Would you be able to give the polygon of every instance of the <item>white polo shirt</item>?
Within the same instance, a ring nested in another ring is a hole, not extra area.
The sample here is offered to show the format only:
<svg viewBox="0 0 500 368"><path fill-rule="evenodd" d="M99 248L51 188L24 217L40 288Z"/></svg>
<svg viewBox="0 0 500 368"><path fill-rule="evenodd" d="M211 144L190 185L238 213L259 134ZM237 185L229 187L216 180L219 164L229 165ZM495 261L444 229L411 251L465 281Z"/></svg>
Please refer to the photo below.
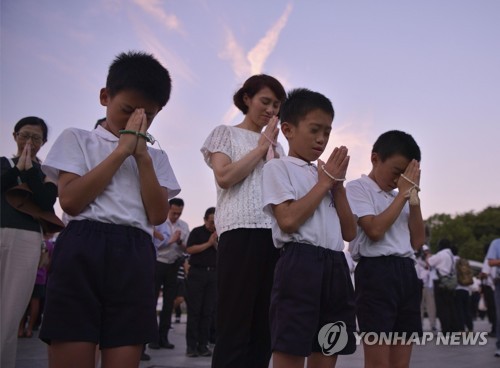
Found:
<svg viewBox="0 0 500 368"><path fill-rule="evenodd" d="M262 187L264 212L270 215L272 219L272 233L275 246L280 249L286 242L296 242L305 243L337 251L342 251L344 247L340 226L340 222L333 202L333 198L330 192L325 196L312 216L294 233L286 233L281 230L272 212L271 205L277 205L289 200L298 200L306 195L318 181L318 174L316 166L294 157L286 156L279 159L270 160L263 168L263 183Z"/></svg>
<svg viewBox="0 0 500 368"><path fill-rule="evenodd" d="M179 218L174 224L168 219L162 224L156 227L156 231L160 232L163 236L165 240L161 240L154 238L154 243L157 250L157 261L164 263L171 264L181 257L183 256L189 235L189 227L187 223ZM175 243L168 245L169 238L178 230L181 232L180 238L182 245Z"/></svg>
<svg viewBox="0 0 500 368"><path fill-rule="evenodd" d="M142 229L152 236L153 227L149 222L143 204L140 191L139 173L135 159L131 155L121 165L104 191L77 216L66 216L68 221L85 219L108 223L132 226ZM94 131L71 128L64 130L54 143L49 152L42 166L42 170L51 179L57 182L60 170L76 174L82 176L94 168L113 152L117 146L119 138L99 125ZM168 195L171 199L180 192L180 188L169 162L167 154L154 148L148 147L148 151L152 158L155 171L160 185L168 190Z"/></svg>
<svg viewBox="0 0 500 368"><path fill-rule="evenodd" d="M370 257L387 256L391 255L411 258L415 259L414 253L410 241L410 234L408 225L409 215L409 206L407 202L403 209L394 223L384 235L382 239L376 242L372 241L358 225L357 237L349 244L349 249L358 249L359 253L355 251L352 255L355 260L359 259L359 256ZM395 190L388 192L382 190L372 179L363 174L361 178L351 181L346 186L348 200L353 214L359 218L370 215L377 215L386 210L393 201L397 194Z"/></svg>
<svg viewBox="0 0 500 368"><path fill-rule="evenodd" d="M436 254L430 256L427 260L428 264L433 267L438 271L441 276L448 275L454 270L455 264L455 257L450 249L446 248L437 252Z"/></svg>

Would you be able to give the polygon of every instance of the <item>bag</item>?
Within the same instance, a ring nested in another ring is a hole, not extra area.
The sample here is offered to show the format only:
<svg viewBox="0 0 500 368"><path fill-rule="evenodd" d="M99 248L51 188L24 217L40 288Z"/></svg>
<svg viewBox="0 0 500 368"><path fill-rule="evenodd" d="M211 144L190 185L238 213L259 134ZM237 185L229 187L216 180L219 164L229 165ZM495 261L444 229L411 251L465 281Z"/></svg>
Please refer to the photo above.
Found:
<svg viewBox="0 0 500 368"><path fill-rule="evenodd" d="M439 274L438 283L438 287L442 289L449 290L454 290L457 286L458 282L457 281L457 277L455 273L453 273L449 275L441 276Z"/></svg>
<svg viewBox="0 0 500 368"><path fill-rule="evenodd" d="M61 231L65 226L63 222L56 216L54 212L42 210L34 201L32 197L33 193L32 192L26 183L22 183L10 189L5 193L6 201L14 208L19 211L30 215L37 221L39 222L45 234L46 233L56 233Z"/></svg>
<svg viewBox="0 0 500 368"><path fill-rule="evenodd" d="M450 255L452 259L452 262L450 272L448 275L441 275L437 269L436 272L437 270L438 280L438 287L445 290L455 290L458 284L457 277L455 270L455 268L456 270L454 257L450 250Z"/></svg>
<svg viewBox="0 0 500 368"><path fill-rule="evenodd" d="M473 284L473 272L468 260L464 258L459 258L456 264L456 268L457 280L458 284L462 286L468 286Z"/></svg>
<svg viewBox="0 0 500 368"><path fill-rule="evenodd" d="M57 217L53 211L44 211L36 204L32 197L33 193L26 183L22 183L18 176L18 185L7 190L5 194L6 201L14 208L19 211L30 215L37 221L39 222L45 234L46 233L56 233L62 231L66 225ZM15 166L12 159L7 159L12 167Z"/></svg>

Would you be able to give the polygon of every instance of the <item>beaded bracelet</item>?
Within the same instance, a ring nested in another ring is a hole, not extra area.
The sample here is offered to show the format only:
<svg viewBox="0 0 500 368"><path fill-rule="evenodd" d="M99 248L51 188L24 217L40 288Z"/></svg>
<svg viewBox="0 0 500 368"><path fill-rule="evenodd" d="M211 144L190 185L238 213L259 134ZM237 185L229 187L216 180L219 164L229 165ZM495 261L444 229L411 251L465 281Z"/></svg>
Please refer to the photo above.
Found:
<svg viewBox="0 0 500 368"><path fill-rule="evenodd" d="M263 136L269 141L272 146L277 146L277 143L266 135L265 133L261 133L262 135Z"/></svg>
<svg viewBox="0 0 500 368"><path fill-rule="evenodd" d="M156 143L154 138L151 134L147 133L143 133L138 131L130 130L119 130L119 133L122 134L133 134L137 136L139 136L143 138L148 142L152 144Z"/></svg>
<svg viewBox="0 0 500 368"><path fill-rule="evenodd" d="M321 168L326 175L332 179L332 180L341 182L346 180L346 178L337 178L335 177L331 174L325 169L325 165L322 165Z"/></svg>

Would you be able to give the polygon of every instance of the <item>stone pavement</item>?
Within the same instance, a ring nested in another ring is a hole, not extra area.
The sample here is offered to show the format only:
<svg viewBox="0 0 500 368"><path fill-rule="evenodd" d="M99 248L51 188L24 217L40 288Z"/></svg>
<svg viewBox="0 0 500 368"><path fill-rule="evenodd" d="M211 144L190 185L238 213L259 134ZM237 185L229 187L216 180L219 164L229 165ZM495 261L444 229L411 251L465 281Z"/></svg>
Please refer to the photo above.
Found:
<svg viewBox="0 0 500 368"><path fill-rule="evenodd" d="M415 368L432 368L436 367L443 368L465 368L474 367L487 368L500 367L500 358L494 358L495 346L495 338L489 337L485 346L445 346L432 343L414 347L410 367ZM185 340L185 314L180 324L171 324L174 328L169 335L170 341L175 345L175 349L171 350L162 349L158 350L147 349L147 353L151 356L152 360L139 363L141 368L157 368L210 367L211 359L202 357L190 358L185 356L186 345ZM17 361L16 368L48 368L48 363L46 345L39 340L35 334L33 338L25 338L19 339ZM363 356L362 347L358 347L356 353L352 355L339 357L336 367L341 368L358 368L363 367ZM474 331L489 331L490 327L487 322L479 320L474 323ZM426 326L426 322L424 322L424 331Z"/></svg>

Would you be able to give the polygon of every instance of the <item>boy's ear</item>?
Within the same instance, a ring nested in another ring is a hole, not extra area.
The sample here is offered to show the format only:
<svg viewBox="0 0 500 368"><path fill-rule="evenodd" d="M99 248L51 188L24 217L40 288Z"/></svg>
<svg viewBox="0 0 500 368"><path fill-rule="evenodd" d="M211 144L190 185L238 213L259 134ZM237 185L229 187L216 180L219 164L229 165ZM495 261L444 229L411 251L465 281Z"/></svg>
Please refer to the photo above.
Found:
<svg viewBox="0 0 500 368"><path fill-rule="evenodd" d="M380 161L380 158L376 152L372 152L371 155L371 161L372 165L374 165Z"/></svg>
<svg viewBox="0 0 500 368"><path fill-rule="evenodd" d="M102 88L100 91L100 102L102 106L107 106L109 101L109 95L106 88Z"/></svg>
<svg viewBox="0 0 500 368"><path fill-rule="evenodd" d="M293 125L287 122L281 122L281 130L285 138L289 139L293 133Z"/></svg>

